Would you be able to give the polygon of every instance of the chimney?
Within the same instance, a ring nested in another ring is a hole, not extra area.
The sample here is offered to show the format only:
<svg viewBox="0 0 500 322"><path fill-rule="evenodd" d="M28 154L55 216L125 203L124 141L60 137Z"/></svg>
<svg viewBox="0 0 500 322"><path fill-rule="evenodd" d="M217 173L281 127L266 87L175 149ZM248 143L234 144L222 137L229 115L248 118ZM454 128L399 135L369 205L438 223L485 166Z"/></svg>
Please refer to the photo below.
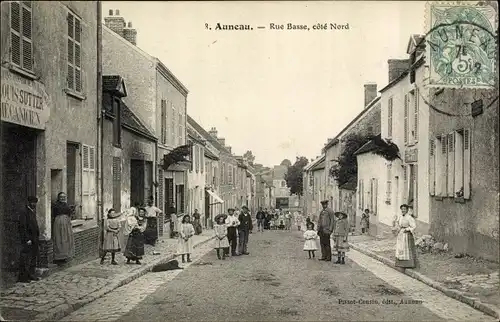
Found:
<svg viewBox="0 0 500 322"><path fill-rule="evenodd" d="M132 28L132 22L128 22L128 27L123 30L123 37L128 41L134 45L137 45L137 30Z"/></svg>
<svg viewBox="0 0 500 322"><path fill-rule="evenodd" d="M217 139L218 132L215 127L212 127L210 131L209 132L210 136L216 139Z"/></svg>
<svg viewBox="0 0 500 322"><path fill-rule="evenodd" d="M126 26L125 19L119 15L119 10L115 10L115 14L113 17L113 11L109 9L109 16L104 18L105 24L105 26L109 28L114 32L121 36L122 37L124 37L124 29Z"/></svg>
<svg viewBox="0 0 500 322"><path fill-rule="evenodd" d="M389 83L391 82L400 76L409 69L410 65L410 63L409 59L389 59L388 62L389 79Z"/></svg>
<svg viewBox="0 0 500 322"><path fill-rule="evenodd" d="M230 152L228 153L232 154L232 147L230 146L226 146L226 149Z"/></svg>
<svg viewBox="0 0 500 322"><path fill-rule="evenodd" d="M367 107L369 103L377 97L377 84L375 83L368 83L364 85L364 107Z"/></svg>
<svg viewBox="0 0 500 322"><path fill-rule="evenodd" d="M218 141L220 145L225 146L225 138L218 138L217 141Z"/></svg>

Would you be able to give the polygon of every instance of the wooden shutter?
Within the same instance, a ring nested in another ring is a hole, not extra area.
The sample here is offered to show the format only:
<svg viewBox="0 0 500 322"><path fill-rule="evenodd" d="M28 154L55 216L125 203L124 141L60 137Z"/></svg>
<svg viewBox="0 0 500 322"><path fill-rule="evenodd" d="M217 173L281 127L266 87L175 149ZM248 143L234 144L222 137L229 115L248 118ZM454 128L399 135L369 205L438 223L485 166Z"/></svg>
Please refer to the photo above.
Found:
<svg viewBox="0 0 500 322"><path fill-rule="evenodd" d="M377 214L378 212L378 180L379 179L375 178L373 180L373 208L372 210L374 214Z"/></svg>
<svg viewBox="0 0 500 322"><path fill-rule="evenodd" d="M439 196L445 196L447 195L448 177L448 152L447 135L443 134L441 136L441 172L442 176L441 187L441 195Z"/></svg>
<svg viewBox="0 0 500 322"><path fill-rule="evenodd" d="M205 161L204 148L202 145L200 148L200 160L201 160L200 162L201 166L200 164L201 170L200 168L201 173L204 173L205 171ZM208 179L207 182L208 184Z"/></svg>
<svg viewBox="0 0 500 322"><path fill-rule="evenodd" d="M436 143L436 139L430 139L429 142L429 150L430 148L429 155L429 192L432 197L436 194Z"/></svg>
<svg viewBox="0 0 500 322"><path fill-rule="evenodd" d="M32 31L32 12L31 3L27 1L21 2L10 2L10 22L11 24L10 29L11 51L11 63L28 71L33 72L33 54Z"/></svg>
<svg viewBox="0 0 500 322"><path fill-rule="evenodd" d="M408 185L408 165L404 165L403 168L403 197L404 202L406 202L408 197L409 190L407 189L409 188Z"/></svg>
<svg viewBox="0 0 500 322"><path fill-rule="evenodd" d="M82 145L82 213L84 218L93 218L96 210L96 181L95 160L96 158L95 147L90 146L86 145Z"/></svg>
<svg viewBox="0 0 500 322"><path fill-rule="evenodd" d="M82 92L82 82L81 59L81 34L82 28L80 19L70 12L68 12L67 17L68 36L67 41L67 66L68 64L67 84L68 88L77 92Z"/></svg>
<svg viewBox="0 0 500 322"><path fill-rule="evenodd" d="M404 99L404 143L407 144L408 144L409 136L408 138L409 126L409 113L408 98L408 94L405 94Z"/></svg>
<svg viewBox="0 0 500 322"><path fill-rule="evenodd" d="M447 185L447 196L450 197L454 197L455 195L454 187L455 171L455 167L454 160L455 162L454 153L454 143L455 141L454 132L448 134L447 138L448 152L448 161L447 176L448 180Z"/></svg>
<svg viewBox="0 0 500 322"><path fill-rule="evenodd" d="M393 132L393 98L391 97L388 102L388 137L391 138L392 138Z"/></svg>
<svg viewBox="0 0 500 322"><path fill-rule="evenodd" d="M454 134L454 158L455 162L454 163L455 167L454 172L454 193L455 193L454 197L456 197L459 192L463 193L463 179L464 175L463 166L464 160L463 135L463 131L455 131Z"/></svg>
<svg viewBox="0 0 500 322"><path fill-rule="evenodd" d="M166 101L162 99L161 102L161 143L166 144L167 132L167 125L166 127L167 119L167 110Z"/></svg>
<svg viewBox="0 0 500 322"><path fill-rule="evenodd" d="M464 175L463 179L464 193L464 199L471 199L471 150L472 142L471 133L470 129L463 129L463 146L464 150L463 155L463 171Z"/></svg>
<svg viewBox="0 0 500 322"><path fill-rule="evenodd" d="M414 92L414 130L413 128L414 135L414 139L417 140L418 140L418 136L419 118L419 90L417 87Z"/></svg>
<svg viewBox="0 0 500 322"><path fill-rule="evenodd" d="M189 155L191 163L190 168L191 173L194 169L194 146L192 141L188 141L188 143L190 146L190 150Z"/></svg>
<svg viewBox="0 0 500 322"><path fill-rule="evenodd" d="M113 207L117 213L121 211L121 158L117 157L113 157L112 164L112 173L113 195Z"/></svg>

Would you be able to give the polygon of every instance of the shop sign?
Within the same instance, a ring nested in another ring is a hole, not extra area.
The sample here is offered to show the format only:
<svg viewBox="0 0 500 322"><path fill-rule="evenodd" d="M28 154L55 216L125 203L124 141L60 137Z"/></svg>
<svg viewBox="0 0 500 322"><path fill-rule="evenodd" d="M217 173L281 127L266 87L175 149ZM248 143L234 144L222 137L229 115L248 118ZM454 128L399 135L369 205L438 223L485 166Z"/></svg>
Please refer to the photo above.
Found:
<svg viewBox="0 0 500 322"><path fill-rule="evenodd" d="M418 149L416 148L412 148L414 149L409 149L405 150L405 163L413 163L418 161Z"/></svg>
<svg viewBox="0 0 500 322"><path fill-rule="evenodd" d="M45 127L50 115L48 99L44 85L37 81L29 80L10 72L7 68L1 67L1 120L7 122L38 129L45 129Z"/></svg>

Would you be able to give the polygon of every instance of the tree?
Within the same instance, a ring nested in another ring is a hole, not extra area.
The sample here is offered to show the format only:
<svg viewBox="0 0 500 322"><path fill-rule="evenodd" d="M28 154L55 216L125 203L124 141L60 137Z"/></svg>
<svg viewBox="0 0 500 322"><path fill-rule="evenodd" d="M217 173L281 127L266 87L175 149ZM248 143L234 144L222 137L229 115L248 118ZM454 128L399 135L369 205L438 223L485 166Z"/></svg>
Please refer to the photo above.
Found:
<svg viewBox="0 0 500 322"><path fill-rule="evenodd" d="M252 152L253 151L247 150L243 156L243 157L247 159L250 164L254 164L253 163L255 159L255 157Z"/></svg>
<svg viewBox="0 0 500 322"><path fill-rule="evenodd" d="M283 166L291 167L292 165L291 161L287 159L284 159L281 163L280 165Z"/></svg>
<svg viewBox="0 0 500 322"><path fill-rule="evenodd" d="M305 157L297 157L295 163L291 166L289 166L286 174L285 175L285 179L288 187L289 187L292 194L303 195L303 171L304 167L308 164L308 159Z"/></svg>

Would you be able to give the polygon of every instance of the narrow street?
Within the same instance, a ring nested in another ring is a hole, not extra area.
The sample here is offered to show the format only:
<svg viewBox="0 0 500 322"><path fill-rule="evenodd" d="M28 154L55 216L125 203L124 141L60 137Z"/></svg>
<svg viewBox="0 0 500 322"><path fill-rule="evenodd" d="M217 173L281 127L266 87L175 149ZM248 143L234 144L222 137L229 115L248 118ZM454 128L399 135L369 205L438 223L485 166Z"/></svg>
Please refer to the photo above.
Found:
<svg viewBox="0 0 500 322"><path fill-rule="evenodd" d="M459 320L480 321L493 319L405 275L396 272L377 261L355 251L350 251L346 265L338 265L307 259L307 254L302 251L302 234L298 232L266 231L262 233L255 233L250 236L249 256L230 258L223 261L217 259L211 242L195 250L194 261L181 270L148 274L67 316L64 321L186 321L213 320L230 321L281 321L300 320L304 321L361 320L407 320L410 315L412 320Z"/></svg>

